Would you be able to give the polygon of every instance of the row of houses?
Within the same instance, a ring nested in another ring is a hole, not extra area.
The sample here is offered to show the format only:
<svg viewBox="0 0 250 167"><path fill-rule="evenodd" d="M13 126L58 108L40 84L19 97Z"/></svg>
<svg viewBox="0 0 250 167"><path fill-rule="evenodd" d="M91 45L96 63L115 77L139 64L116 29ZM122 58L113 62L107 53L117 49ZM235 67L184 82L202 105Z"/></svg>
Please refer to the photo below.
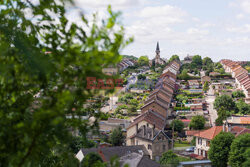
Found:
<svg viewBox="0 0 250 167"><path fill-rule="evenodd" d="M135 61L131 59L123 58L125 59L121 59L123 60L115 66L113 65L111 65L102 69L102 72L107 75L111 75L110 76L118 74L118 73L123 71L128 68L128 67L133 66L135 65Z"/></svg>
<svg viewBox="0 0 250 167"><path fill-rule="evenodd" d="M126 142L127 146L136 145L144 145L149 153L151 159L158 161L163 153L170 149L171 149L172 145L171 134L164 130L167 124L169 124L169 118L173 115L170 108L172 100L173 95L176 89L176 76L180 67L180 61L173 61L168 64L165 68L156 85L155 88L148 97L145 102L143 107L141 109L141 114L135 118L128 128L127 127L127 131Z"/></svg>
<svg viewBox="0 0 250 167"><path fill-rule="evenodd" d="M250 104L250 77L247 70L242 67L239 62L236 62L231 60L223 59L225 60L221 60L220 62L224 68L225 70L225 72L231 73L232 77L235 78L236 86L236 87L244 92L246 99L245 97L245 102L249 104Z"/></svg>

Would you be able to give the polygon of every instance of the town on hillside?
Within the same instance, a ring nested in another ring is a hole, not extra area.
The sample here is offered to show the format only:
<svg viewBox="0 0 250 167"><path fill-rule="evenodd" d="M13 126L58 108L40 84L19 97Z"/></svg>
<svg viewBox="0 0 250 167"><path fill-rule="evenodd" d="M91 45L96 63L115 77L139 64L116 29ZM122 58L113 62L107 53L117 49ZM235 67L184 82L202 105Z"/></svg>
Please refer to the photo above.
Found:
<svg viewBox="0 0 250 167"><path fill-rule="evenodd" d="M160 166L166 163L176 163L177 166L213 166L209 155L217 154L211 151L210 147L218 147L212 142L217 135L222 136L230 133L235 140L239 136L250 133L250 79L247 68L250 64L250 62L243 62L228 60L224 59L218 62L213 62L211 58L207 57L202 59L199 55L192 56L188 55L182 60L176 55L171 56L169 59L161 57L159 41L156 43L155 57L151 60L146 56L142 56L138 58L131 56L124 56L120 63L115 66L111 66L103 69L104 73L109 76L120 75L123 79L123 85L110 94L99 97L103 100L100 110L101 118L99 122L99 128L100 135L87 134L89 139L96 142L96 148L81 148L76 156L85 156L91 152L95 152L101 156L103 161L109 161L113 155L117 154L121 158L120 162L123 164L127 163L131 166ZM169 156L174 156L172 160L165 159ZM112 154L108 151L115 152Z"/></svg>
<svg viewBox="0 0 250 167"><path fill-rule="evenodd" d="M189 0L176 1L156 0L0 0L0 167L250 167L250 23L250 0L205 1Z"/></svg>

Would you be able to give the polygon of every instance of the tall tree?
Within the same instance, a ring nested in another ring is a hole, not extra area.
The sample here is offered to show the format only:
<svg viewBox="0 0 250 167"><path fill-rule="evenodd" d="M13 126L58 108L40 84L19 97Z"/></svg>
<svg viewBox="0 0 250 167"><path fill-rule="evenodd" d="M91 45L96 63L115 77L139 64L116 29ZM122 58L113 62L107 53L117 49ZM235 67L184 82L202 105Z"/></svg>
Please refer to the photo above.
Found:
<svg viewBox="0 0 250 167"><path fill-rule="evenodd" d="M203 86L203 91L206 92L209 90L209 84L206 80Z"/></svg>
<svg viewBox="0 0 250 167"><path fill-rule="evenodd" d="M231 113L236 112L234 111L238 111L237 110L235 103L231 97L227 95L223 95L216 97L216 98L214 102L214 107L217 111L218 110L222 107L227 111L229 111Z"/></svg>
<svg viewBox="0 0 250 167"><path fill-rule="evenodd" d="M248 133L241 135L235 138L231 145L231 149L229 155L229 164L233 167L242 167L245 162L246 164L246 161L249 161L249 156L248 158L249 153L250 143L250 134Z"/></svg>
<svg viewBox="0 0 250 167"><path fill-rule="evenodd" d="M202 66L202 60L201 56L197 55L195 55L192 59L191 66L192 68L196 68L200 69Z"/></svg>
<svg viewBox="0 0 250 167"><path fill-rule="evenodd" d="M228 160L231 143L232 143L234 139L234 135L232 133L228 132L221 132L211 141L210 148L208 152L209 159L211 160L213 166L227 167Z"/></svg>
<svg viewBox="0 0 250 167"><path fill-rule="evenodd" d="M205 57L202 61L202 65L205 66L209 66L213 65L213 62L211 58L209 57Z"/></svg>
<svg viewBox="0 0 250 167"><path fill-rule="evenodd" d="M121 146L123 144L125 137L123 134L122 129L121 127L114 129L111 134L110 139L111 142L113 146Z"/></svg>
<svg viewBox="0 0 250 167"><path fill-rule="evenodd" d="M182 131L184 127L184 123L180 120L178 119L176 119L172 121L170 125L171 129L174 127L174 130L180 132Z"/></svg>
<svg viewBox="0 0 250 167"><path fill-rule="evenodd" d="M199 115L192 117L191 121L189 125L190 128L195 130L199 130L204 129L205 125L205 121L206 122L204 117Z"/></svg>
<svg viewBox="0 0 250 167"><path fill-rule="evenodd" d="M82 13L78 13L81 19L78 24L72 23L67 19L65 7L71 5L68 1L59 0L39 1L36 3L31 3L34 1L16 0L0 1L0 95L0 141L1 145L0 150L0 166L62 166L77 165L74 153L69 151L70 143L72 136L72 131L79 130L84 136L90 130L97 127L97 119L91 123L87 120L82 120L80 116L85 115L92 117L97 116L92 108L83 108L86 100L93 96L93 93L97 94L99 90L87 89L88 83L87 81L88 77L95 77L98 79L105 79L105 75L102 72L102 67L117 64L121 59L119 52L132 40L125 40L124 35L124 28L118 24L120 13L116 13L112 12L110 6L108 9L108 19L97 23L97 19L95 15L93 23L89 23ZM83 27L77 26L81 24Z"/></svg>
<svg viewBox="0 0 250 167"><path fill-rule="evenodd" d="M168 62L174 61L172 60L176 60L180 61L180 59L178 55L172 55L170 59L169 58Z"/></svg>
<svg viewBox="0 0 250 167"><path fill-rule="evenodd" d="M149 61L148 56L140 56L138 60L138 64L141 66L148 66L149 65Z"/></svg>

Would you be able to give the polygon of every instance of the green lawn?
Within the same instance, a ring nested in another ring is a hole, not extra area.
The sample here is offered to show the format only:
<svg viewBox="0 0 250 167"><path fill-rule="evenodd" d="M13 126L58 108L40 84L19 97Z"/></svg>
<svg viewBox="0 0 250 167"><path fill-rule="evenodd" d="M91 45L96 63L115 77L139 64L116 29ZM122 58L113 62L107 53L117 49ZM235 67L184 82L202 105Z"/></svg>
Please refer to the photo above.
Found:
<svg viewBox="0 0 250 167"><path fill-rule="evenodd" d="M181 143L175 142L174 145L174 147L185 147L192 146L188 143Z"/></svg>
<svg viewBox="0 0 250 167"><path fill-rule="evenodd" d="M187 161L192 161L192 159L187 157L178 156L178 158L180 162Z"/></svg>

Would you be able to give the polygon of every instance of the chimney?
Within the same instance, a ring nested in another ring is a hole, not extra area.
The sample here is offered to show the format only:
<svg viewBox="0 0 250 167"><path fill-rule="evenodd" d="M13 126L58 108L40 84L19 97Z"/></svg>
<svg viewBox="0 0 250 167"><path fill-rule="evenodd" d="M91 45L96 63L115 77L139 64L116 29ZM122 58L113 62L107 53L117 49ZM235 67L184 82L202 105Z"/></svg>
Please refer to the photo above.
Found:
<svg viewBox="0 0 250 167"><path fill-rule="evenodd" d="M136 125L136 135L138 132L138 122Z"/></svg>
<svg viewBox="0 0 250 167"><path fill-rule="evenodd" d="M146 125L143 125L143 136L146 136Z"/></svg>

